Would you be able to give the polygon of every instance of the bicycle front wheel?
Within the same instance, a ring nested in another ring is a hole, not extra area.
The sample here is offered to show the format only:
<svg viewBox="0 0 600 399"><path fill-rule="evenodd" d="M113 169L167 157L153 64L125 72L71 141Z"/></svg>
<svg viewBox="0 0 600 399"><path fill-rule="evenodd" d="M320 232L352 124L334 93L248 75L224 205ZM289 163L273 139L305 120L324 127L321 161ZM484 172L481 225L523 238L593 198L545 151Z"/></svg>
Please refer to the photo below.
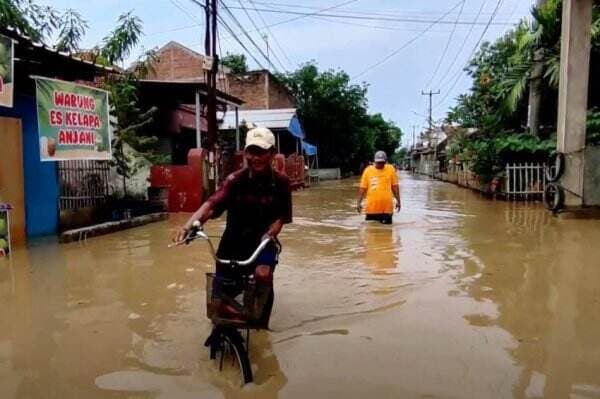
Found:
<svg viewBox="0 0 600 399"><path fill-rule="evenodd" d="M253 381L253 378L251 366L247 351L244 345L244 339L238 330L234 328L225 328L220 331L221 345L221 354L220 367L223 367L224 363L228 363L227 358L228 356L232 358L232 363L239 368L243 384L247 384Z"/></svg>

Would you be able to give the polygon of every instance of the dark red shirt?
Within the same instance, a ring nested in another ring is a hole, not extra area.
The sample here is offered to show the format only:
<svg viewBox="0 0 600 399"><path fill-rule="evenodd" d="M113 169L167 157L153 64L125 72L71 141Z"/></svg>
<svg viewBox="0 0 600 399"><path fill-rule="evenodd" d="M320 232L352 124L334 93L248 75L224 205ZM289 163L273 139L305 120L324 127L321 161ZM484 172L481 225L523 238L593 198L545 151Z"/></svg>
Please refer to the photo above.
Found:
<svg viewBox="0 0 600 399"><path fill-rule="evenodd" d="M226 227L220 242L217 254L221 258L242 260L248 258L256 248L272 223L279 219L286 223L292 223L292 207L290 183L286 176L275 171L261 176L251 176L250 170L246 168L229 175L220 189L207 200L214 206L214 218L219 217L223 212L227 211Z"/></svg>

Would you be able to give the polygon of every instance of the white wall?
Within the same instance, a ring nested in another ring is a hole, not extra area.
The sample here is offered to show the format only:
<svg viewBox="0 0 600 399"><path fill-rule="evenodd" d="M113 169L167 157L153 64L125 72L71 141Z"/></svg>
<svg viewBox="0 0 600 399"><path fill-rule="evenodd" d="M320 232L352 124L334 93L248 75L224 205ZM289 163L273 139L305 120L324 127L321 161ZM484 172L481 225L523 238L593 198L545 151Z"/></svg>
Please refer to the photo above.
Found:
<svg viewBox="0 0 600 399"><path fill-rule="evenodd" d="M131 163L135 169L134 174L126 182L128 196L131 196L137 198L147 198L147 189L150 185L148 180L150 173L150 168L152 165L149 161L138 154L135 150L125 143L124 146L124 151L127 157L131 158ZM111 167L110 178L111 192L118 197L123 197L123 179L117 172L115 167Z"/></svg>

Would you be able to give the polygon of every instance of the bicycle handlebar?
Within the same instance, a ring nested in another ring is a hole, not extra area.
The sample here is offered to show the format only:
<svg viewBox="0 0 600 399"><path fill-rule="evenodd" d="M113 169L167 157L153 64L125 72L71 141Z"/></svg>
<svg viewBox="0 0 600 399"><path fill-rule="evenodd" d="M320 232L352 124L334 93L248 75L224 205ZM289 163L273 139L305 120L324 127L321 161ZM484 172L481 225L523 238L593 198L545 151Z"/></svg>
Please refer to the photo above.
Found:
<svg viewBox="0 0 600 399"><path fill-rule="evenodd" d="M169 247L179 246L184 244L186 245L199 238L205 239L208 243L211 255L215 261L222 264L231 265L247 266L253 263L264 249L272 240L272 238L264 238L248 259L240 261L235 260L218 258L212 242L203 230L203 226L197 221L193 223L192 227L185 238L178 242L169 245Z"/></svg>

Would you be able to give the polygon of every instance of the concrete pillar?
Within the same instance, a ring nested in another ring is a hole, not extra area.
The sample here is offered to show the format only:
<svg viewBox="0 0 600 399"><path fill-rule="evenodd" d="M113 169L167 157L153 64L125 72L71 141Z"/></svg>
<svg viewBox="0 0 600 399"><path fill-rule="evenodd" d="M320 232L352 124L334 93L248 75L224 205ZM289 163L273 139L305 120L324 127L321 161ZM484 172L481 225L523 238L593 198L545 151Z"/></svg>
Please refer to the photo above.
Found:
<svg viewBox="0 0 600 399"><path fill-rule="evenodd" d="M236 152L240 151L240 135L239 116L239 107L235 106L235 125L236 145Z"/></svg>
<svg viewBox="0 0 600 399"><path fill-rule="evenodd" d="M195 98L195 110L196 144L196 148L201 148L201 110L200 95L200 91L196 89Z"/></svg>
<svg viewBox="0 0 600 399"><path fill-rule="evenodd" d="M528 122L528 126L532 135L539 136L541 103L541 93L543 73L543 49L537 49L534 53L533 59L534 65L531 76L529 99Z"/></svg>
<svg viewBox="0 0 600 399"><path fill-rule="evenodd" d="M560 183L565 189L565 206L570 207L578 207L583 205L584 168L584 154L586 138L586 127L591 39L592 4L594 0L563 0L560 78L557 130L558 128L558 151L566 154L566 168Z"/></svg>

